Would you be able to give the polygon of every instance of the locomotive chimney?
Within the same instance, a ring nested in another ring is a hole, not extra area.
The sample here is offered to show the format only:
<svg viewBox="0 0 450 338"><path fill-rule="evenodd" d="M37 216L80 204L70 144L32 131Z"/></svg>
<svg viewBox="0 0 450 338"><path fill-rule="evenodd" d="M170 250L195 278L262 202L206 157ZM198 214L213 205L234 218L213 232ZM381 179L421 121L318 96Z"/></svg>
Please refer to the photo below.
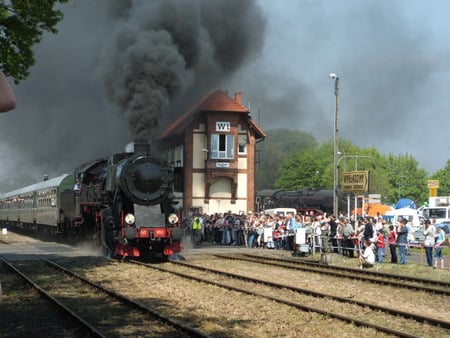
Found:
<svg viewBox="0 0 450 338"><path fill-rule="evenodd" d="M140 143L136 142L135 144L134 142L134 152L137 153L145 153L149 154L150 152L150 145L147 143Z"/></svg>

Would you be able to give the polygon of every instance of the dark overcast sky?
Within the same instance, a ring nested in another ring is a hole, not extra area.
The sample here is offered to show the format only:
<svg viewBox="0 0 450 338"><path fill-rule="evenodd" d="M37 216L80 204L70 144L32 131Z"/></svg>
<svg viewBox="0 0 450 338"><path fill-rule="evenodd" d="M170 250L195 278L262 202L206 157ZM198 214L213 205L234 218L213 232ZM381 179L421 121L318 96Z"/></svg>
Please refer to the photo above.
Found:
<svg viewBox="0 0 450 338"><path fill-rule="evenodd" d="M324 0L275 1L269 0L259 0L269 21L262 57L248 67L231 83L230 88L241 88L247 95L254 112L257 106L262 111L260 122L263 128L282 127L310 131L320 140L332 140L334 115L334 83L327 75L332 72L340 76L339 117L339 135L361 147L375 146L383 154L410 154L419 161L419 165L430 173L442 168L450 157L450 143L448 130L450 126L450 39L450 22L447 17L450 10L450 3L446 1L432 1L348 0L344 1Z"/></svg>
<svg viewBox="0 0 450 338"><path fill-rule="evenodd" d="M28 79L15 88L18 104L16 111L1 115L0 132L2 159L1 173L8 175L30 174L38 179L45 173L54 175L69 171L84 161L121 150L138 134L143 138L151 136L142 131L171 112L174 103L185 102L185 98L217 88L224 89L231 93L241 91L256 120L258 111L263 129L286 128L311 132L319 141L332 140L334 111L334 83L327 75L332 71L340 76L339 135L361 147L373 146L383 153L411 154L429 174L443 167L450 156L448 130L450 126L449 69L450 51L448 37L450 27L446 15L450 8L448 1L434 1L432 5L424 1L293 0L219 1L145 1L73 0L71 5L62 6L65 14L57 35L47 35L36 48L36 62ZM226 33L233 31L240 33L233 39Z"/></svg>

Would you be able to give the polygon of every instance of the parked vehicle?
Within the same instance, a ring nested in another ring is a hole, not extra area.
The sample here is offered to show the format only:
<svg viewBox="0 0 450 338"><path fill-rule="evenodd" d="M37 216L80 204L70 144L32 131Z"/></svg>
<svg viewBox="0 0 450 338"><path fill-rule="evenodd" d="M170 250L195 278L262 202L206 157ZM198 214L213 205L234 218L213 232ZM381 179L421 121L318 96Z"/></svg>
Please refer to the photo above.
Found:
<svg viewBox="0 0 450 338"><path fill-rule="evenodd" d="M395 226L398 226L398 224L402 219L406 219L408 221L407 225L410 232L414 232L422 228L425 220L425 217L417 213L417 210L409 208L403 208L385 212L385 217L389 222Z"/></svg>
<svg viewBox="0 0 450 338"><path fill-rule="evenodd" d="M423 216L431 221L433 221L433 220L437 223L441 223L446 221L450 221L450 207L448 206L438 206L434 207L427 207L423 208L422 213Z"/></svg>

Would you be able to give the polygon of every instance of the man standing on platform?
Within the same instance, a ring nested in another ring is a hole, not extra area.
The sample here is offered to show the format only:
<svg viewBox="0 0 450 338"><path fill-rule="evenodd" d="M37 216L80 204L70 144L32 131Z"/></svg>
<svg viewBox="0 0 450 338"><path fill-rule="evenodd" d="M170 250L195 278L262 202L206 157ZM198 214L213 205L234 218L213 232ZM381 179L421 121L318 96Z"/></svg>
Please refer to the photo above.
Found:
<svg viewBox="0 0 450 338"><path fill-rule="evenodd" d="M406 251L408 243L408 232L407 221L406 219L402 219L399 224L397 231L397 242L399 249L399 264L406 264Z"/></svg>

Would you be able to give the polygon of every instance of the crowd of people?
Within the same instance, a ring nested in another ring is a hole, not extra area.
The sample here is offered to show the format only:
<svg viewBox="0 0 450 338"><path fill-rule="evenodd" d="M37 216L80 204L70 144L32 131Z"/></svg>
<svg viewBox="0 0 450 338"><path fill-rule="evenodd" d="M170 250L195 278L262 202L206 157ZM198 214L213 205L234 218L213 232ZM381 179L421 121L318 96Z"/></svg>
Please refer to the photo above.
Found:
<svg viewBox="0 0 450 338"><path fill-rule="evenodd" d="M381 263L387 261L388 247L390 256L389 263L407 264L408 236L407 220L400 221L397 227L390 225L380 216L374 217L349 218L342 215L336 216L307 211L303 213L281 215L277 214L273 215L262 212L237 215L230 212L222 214L186 216L181 225L191 232L194 245L198 246L205 242L226 245L235 245L253 248L265 248L291 251L295 254L301 254L297 236L300 228L304 236L303 241L308 249L308 253L322 253L329 252L338 253L351 258L359 258L360 268L373 266L376 262ZM433 266L433 258L432 253L434 249L434 267L444 267L442 256L441 246L446 237L443 231L435 228L428 221L425 225L425 247L428 265Z"/></svg>

